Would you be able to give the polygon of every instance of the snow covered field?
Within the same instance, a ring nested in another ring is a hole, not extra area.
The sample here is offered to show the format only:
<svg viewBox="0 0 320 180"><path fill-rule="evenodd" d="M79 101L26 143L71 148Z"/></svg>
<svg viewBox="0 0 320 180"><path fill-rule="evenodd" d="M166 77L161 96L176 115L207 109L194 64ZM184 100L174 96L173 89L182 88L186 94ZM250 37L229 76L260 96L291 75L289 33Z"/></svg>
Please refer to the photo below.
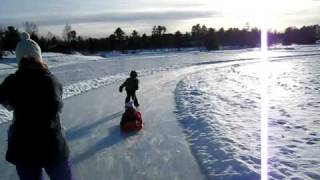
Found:
<svg viewBox="0 0 320 180"><path fill-rule="evenodd" d="M62 116L63 123L66 129L66 135L72 150L75 173L79 179L160 179L259 179L260 163L260 108L258 50L253 49L208 52L190 51L185 52L149 53L140 53L122 56L115 56L104 58L96 56L68 55L53 53L44 53L44 58L53 73L60 79L64 86L65 107ZM320 158L319 154L320 144L320 94L320 55L320 46L298 46L284 47L273 47L269 55L271 59L269 125L270 179L320 179ZM117 89L122 80L126 79L128 72L133 69L138 70L141 77L141 88L138 92L146 125L145 129L137 134L129 136L121 134L118 130L119 119L123 110L123 94L118 93ZM14 168L3 159L6 148L6 131L12 115L1 107L0 112L0 143L5 145L0 147L0 179L17 179ZM0 81L16 70L15 58L8 57L0 62Z"/></svg>
<svg viewBox="0 0 320 180"><path fill-rule="evenodd" d="M196 156L203 165L209 175L213 180L222 177L221 179L259 179L260 162L259 139L259 83L258 79L240 68L238 64L217 69L211 69L206 71L202 71L188 76L179 83L176 90L176 98L178 113L178 118L184 128L193 151Z"/></svg>
<svg viewBox="0 0 320 180"><path fill-rule="evenodd" d="M193 151L213 180L218 176L234 172L233 179L239 179L237 173L241 173L240 177L244 178L247 171L249 176L243 179L251 179L259 174L260 162L260 136L259 111L260 107L259 82L259 64L248 64L246 65L235 65L223 68L209 70L189 75L178 84L176 92L176 99L178 111L178 117L184 128ZM270 100L269 125L270 179L320 179L320 136L319 132L320 122L320 87L319 82L320 56L311 56L313 57L296 58L273 61L270 66L271 70L269 96ZM239 162L245 166L239 166Z"/></svg>
<svg viewBox="0 0 320 180"><path fill-rule="evenodd" d="M320 148L320 73L320 56L314 56L316 57L300 58L290 61L273 62L270 92L270 108L269 112L270 142L269 141L271 174L274 179L288 178L295 179L320 179L320 156L319 152Z"/></svg>

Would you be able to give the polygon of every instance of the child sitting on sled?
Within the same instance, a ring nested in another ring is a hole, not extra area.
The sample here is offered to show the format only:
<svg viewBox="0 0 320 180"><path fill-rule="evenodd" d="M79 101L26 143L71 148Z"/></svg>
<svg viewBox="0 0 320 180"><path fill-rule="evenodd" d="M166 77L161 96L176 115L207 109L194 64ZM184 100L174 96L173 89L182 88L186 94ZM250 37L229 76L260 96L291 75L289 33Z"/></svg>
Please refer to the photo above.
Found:
<svg viewBox="0 0 320 180"><path fill-rule="evenodd" d="M132 101L129 101L125 106L125 111L123 115L122 116L120 124L121 130L126 131L136 131L140 130L143 126L143 122L141 117L141 113L135 109L135 108Z"/></svg>

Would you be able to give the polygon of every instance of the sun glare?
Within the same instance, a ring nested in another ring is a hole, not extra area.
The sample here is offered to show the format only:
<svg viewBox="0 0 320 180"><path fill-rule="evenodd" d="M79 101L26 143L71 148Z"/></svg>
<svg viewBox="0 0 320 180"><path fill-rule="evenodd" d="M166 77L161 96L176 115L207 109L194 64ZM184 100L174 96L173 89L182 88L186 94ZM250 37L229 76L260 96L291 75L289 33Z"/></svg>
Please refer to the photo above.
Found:
<svg viewBox="0 0 320 180"><path fill-rule="evenodd" d="M272 29L277 29L283 27L285 22L280 22L287 16L303 10L309 9L314 6L312 0L303 0L305 1L297 0L269 0L262 4L262 0L244 0L240 1L232 0L227 0L219 2L216 1L212 2L212 6L218 9L222 10L224 17L228 17L233 19L234 23L238 25L243 25L248 22L251 26L260 27L263 22L268 27Z"/></svg>
<svg viewBox="0 0 320 180"><path fill-rule="evenodd" d="M268 79L269 73L268 50L268 45L267 47L268 42L267 31L269 23L269 9L267 8L263 9L263 7L268 7L269 2L266 1L268 0L262 0L262 2L260 5L260 15L262 23L261 24L261 61L260 66L262 67L260 72L261 94L261 112L260 121L261 139L260 141L261 145L261 180L268 180Z"/></svg>

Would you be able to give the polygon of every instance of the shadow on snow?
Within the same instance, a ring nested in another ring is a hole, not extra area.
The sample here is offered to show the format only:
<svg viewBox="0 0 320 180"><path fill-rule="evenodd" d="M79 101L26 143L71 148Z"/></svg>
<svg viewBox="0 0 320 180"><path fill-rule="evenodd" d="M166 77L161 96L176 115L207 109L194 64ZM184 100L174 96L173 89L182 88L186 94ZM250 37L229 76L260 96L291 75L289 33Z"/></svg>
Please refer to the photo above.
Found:
<svg viewBox="0 0 320 180"><path fill-rule="evenodd" d="M94 129L100 125L111 120L119 117L122 115L123 111L120 111L118 112L95 122L86 126L80 127L76 127L69 130L65 133L66 137L68 141L72 141L86 136L92 133L94 133Z"/></svg>
<svg viewBox="0 0 320 180"><path fill-rule="evenodd" d="M132 136L136 134L136 132L130 133L125 133L121 132L119 124L111 127L105 131L108 135L104 137L95 143L95 144L88 146L88 148L81 153L72 158L72 163L77 164L83 161L92 157L104 149L108 148L124 140L128 137ZM121 116L123 112L121 111L114 114L104 118L86 126L79 128L75 128L70 130L66 132L66 136L69 141L75 140L79 138L84 137L94 132L95 134L94 129L100 125L113 119L117 118Z"/></svg>

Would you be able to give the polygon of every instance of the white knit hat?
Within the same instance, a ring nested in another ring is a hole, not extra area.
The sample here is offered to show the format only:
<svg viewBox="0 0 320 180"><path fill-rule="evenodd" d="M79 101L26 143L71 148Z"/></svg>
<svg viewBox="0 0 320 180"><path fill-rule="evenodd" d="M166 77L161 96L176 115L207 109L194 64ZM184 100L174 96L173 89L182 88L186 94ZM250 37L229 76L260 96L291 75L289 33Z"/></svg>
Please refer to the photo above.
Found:
<svg viewBox="0 0 320 180"><path fill-rule="evenodd" d="M27 57L32 57L42 61L41 50L40 46L34 41L30 39L30 35L26 32L24 32L20 34L21 40L17 45L15 51L17 62L19 64L22 58Z"/></svg>

